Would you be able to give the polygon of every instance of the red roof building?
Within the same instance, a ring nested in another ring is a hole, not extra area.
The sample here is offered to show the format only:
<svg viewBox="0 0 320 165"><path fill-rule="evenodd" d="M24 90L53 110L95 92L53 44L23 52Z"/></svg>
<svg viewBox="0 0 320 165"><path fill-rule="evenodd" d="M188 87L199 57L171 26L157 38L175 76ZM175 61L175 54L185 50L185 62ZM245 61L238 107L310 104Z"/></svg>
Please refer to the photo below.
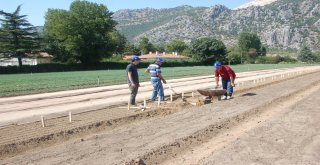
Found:
<svg viewBox="0 0 320 165"><path fill-rule="evenodd" d="M189 57L176 54L178 53L173 52L173 54L166 54L165 52L161 53L158 52L154 53L150 52L149 54L140 55L139 57L143 60L152 59L154 59L158 57L166 59L187 59L191 57ZM127 60L131 60L131 57L133 56L126 56L122 59Z"/></svg>

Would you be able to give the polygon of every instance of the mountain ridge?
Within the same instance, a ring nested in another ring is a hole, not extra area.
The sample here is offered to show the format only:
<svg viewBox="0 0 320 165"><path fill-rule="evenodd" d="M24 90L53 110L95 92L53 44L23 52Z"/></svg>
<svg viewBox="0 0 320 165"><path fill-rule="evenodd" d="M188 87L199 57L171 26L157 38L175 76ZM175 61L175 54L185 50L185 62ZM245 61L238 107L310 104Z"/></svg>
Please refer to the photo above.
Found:
<svg viewBox="0 0 320 165"><path fill-rule="evenodd" d="M320 45L320 0L278 0L264 6L252 6L247 8L232 10L222 5L217 5L210 7L201 7L181 6L169 9L154 9L150 8L134 10L121 10L114 13L113 18L119 23L117 29L121 32L131 41L138 42L141 37L146 37L154 44L158 44L162 45L167 43L174 39L180 39L190 44L195 38L210 36L220 39L226 44L235 44L238 36L241 32L256 32L260 37L264 44L271 48L298 49L305 44L315 51L319 51L318 45Z"/></svg>
<svg viewBox="0 0 320 165"><path fill-rule="evenodd" d="M234 9L238 10L236 9L242 9L247 8L253 6L262 6L267 5L276 1L278 0L254 0L252 1L251 1L245 4L241 5Z"/></svg>

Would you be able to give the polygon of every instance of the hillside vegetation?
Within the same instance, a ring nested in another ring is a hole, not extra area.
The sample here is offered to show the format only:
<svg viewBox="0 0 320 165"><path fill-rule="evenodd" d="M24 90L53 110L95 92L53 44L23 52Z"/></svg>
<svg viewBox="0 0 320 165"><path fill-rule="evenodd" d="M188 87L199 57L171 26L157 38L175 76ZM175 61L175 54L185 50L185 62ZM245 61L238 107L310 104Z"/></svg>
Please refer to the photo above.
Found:
<svg viewBox="0 0 320 165"><path fill-rule="evenodd" d="M268 5L245 8L244 9L232 10L222 5L218 5L211 7L198 7L184 6L168 9L153 9L149 8L134 10L119 10L113 14L113 19L119 23L117 29L125 35L129 40L137 42L142 37L147 37L153 43L162 45L175 39L179 39L189 43L196 38L207 36L212 36L222 40L224 43L232 45L235 44L238 36L241 32L254 32L258 34L264 44L271 48L282 48L299 49L302 45L306 45L315 51L319 51L320 39L320 0L278 0Z"/></svg>

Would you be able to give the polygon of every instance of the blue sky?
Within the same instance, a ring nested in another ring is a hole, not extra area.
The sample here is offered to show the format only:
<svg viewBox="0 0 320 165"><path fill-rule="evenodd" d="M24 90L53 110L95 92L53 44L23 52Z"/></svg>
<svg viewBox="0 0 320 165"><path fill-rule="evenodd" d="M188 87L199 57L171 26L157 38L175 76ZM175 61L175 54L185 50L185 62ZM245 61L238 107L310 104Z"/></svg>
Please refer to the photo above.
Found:
<svg viewBox="0 0 320 165"><path fill-rule="evenodd" d="M93 2L107 6L109 10L114 12L121 9L139 9L149 7L158 9L161 8L171 8L183 5L188 5L196 7L200 6L207 7L213 6L217 4L221 4L226 6L231 9L232 9L250 1L251 0L87 0L87 1ZM58 9L63 9L68 10L70 5L74 0L0 0L0 10L7 12L14 12L18 5L22 4L20 15L28 15L27 19L28 19L30 23L36 26L42 26L44 23L44 18L45 14L49 8Z"/></svg>

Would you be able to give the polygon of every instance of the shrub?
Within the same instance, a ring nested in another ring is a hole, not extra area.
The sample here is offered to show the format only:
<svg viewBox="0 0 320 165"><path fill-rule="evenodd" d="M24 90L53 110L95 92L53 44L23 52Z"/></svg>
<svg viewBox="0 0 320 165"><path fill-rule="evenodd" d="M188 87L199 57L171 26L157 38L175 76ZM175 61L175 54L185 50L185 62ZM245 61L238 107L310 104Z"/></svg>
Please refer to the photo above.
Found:
<svg viewBox="0 0 320 165"><path fill-rule="evenodd" d="M288 64L297 63L297 60L288 56L282 57L278 55L279 56L261 56L256 59L255 63L258 64L276 64L283 63Z"/></svg>
<svg viewBox="0 0 320 165"><path fill-rule="evenodd" d="M0 74L4 74L25 73L33 73L52 72L56 72L75 71L96 70L110 70L121 69L125 69L126 67L131 61L105 61L89 67L86 67L80 64L54 63L50 63L34 65L24 65L22 66L22 70L23 71L19 72L19 68L16 66L7 66L5 67L1 66L0 69ZM163 65L164 67L168 67L189 66L199 66L203 65L203 64L199 62L195 62L189 59L183 60L172 60L168 59ZM150 64L154 62L151 60L149 61L142 61L139 65L139 67L146 68Z"/></svg>

